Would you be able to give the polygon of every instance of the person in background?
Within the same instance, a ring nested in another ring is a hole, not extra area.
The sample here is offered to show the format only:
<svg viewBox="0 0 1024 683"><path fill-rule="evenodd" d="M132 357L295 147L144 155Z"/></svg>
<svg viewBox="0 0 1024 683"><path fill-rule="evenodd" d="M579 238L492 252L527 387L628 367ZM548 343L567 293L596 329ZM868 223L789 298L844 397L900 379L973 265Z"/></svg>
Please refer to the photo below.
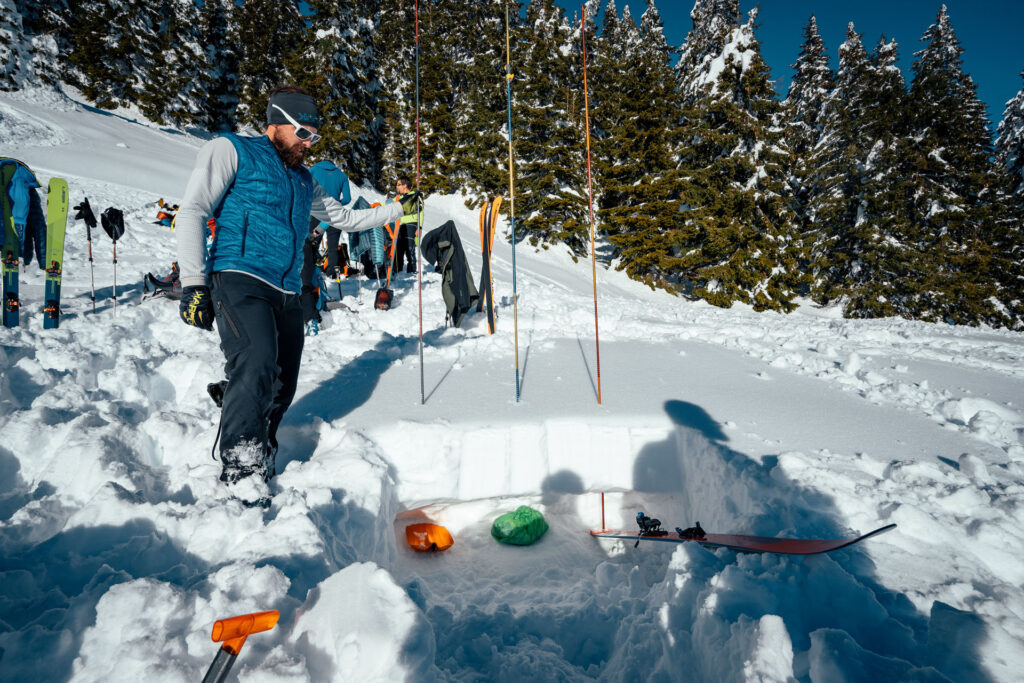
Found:
<svg viewBox="0 0 1024 683"><path fill-rule="evenodd" d="M333 161L323 160L313 165L310 169L310 173L329 196L340 201L344 207L351 202L350 185L347 175L336 166ZM324 222L319 222L319 229L326 232L327 252L327 263L326 274L333 279L337 279L340 275L340 269L338 261L338 247L341 230ZM309 230L313 231L315 227L311 225Z"/></svg>
<svg viewBox="0 0 1024 683"><path fill-rule="evenodd" d="M226 134L201 147L175 222L182 293L179 316L188 325L211 331L216 318L228 383L224 389L220 430L221 480L231 487L234 495L247 504L269 505L268 481L275 474L274 457L278 449L277 429L295 393L305 335L300 300L303 243L308 239L310 216L345 231L358 231L399 219L403 211L398 204L354 212L326 193L302 163L319 136L321 121L314 99L302 88L286 84L269 92L265 133L257 138ZM216 223L216 237L206 250L206 222L212 217Z"/></svg>
<svg viewBox="0 0 1024 683"><path fill-rule="evenodd" d="M411 182L408 176L402 175L396 180L396 193L394 199L403 205L404 214L401 219L398 234L395 241L395 270L401 272L403 265L403 260L406 264L405 272L410 273L416 272L416 242L422 208L422 201L419 191L412 191Z"/></svg>

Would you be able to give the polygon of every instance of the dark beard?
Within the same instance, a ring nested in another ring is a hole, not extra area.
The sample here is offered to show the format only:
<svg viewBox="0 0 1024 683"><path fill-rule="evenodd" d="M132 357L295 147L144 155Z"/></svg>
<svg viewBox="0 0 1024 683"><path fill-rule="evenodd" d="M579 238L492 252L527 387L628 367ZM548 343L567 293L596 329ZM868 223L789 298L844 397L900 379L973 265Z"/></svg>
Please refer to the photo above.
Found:
<svg viewBox="0 0 1024 683"><path fill-rule="evenodd" d="M303 142L298 142L294 145L290 147L278 139L275 130L275 135L270 138L278 155L286 166L290 168L296 168L300 166L304 160L307 149Z"/></svg>

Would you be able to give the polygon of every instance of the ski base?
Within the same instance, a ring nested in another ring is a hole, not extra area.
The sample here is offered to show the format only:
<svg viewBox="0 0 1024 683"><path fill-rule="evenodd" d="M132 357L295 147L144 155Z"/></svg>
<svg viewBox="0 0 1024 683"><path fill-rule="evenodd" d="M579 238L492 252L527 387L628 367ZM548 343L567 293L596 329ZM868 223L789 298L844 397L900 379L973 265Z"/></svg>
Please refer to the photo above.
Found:
<svg viewBox="0 0 1024 683"><path fill-rule="evenodd" d="M502 200L501 196L496 196L493 201L485 202L480 213L480 229L482 249L482 267L477 311L481 312L486 308L487 321L489 334L494 334L497 315L493 295L493 281L491 273L491 258L493 251L493 244L496 225Z"/></svg>
<svg viewBox="0 0 1024 683"><path fill-rule="evenodd" d="M717 534L707 533L698 538L686 538L681 536L679 532L664 532L664 535L653 535L614 530L591 530L590 534L595 537L638 541L642 540L678 543L694 542L711 547L721 547L741 552L787 554L792 555L808 555L826 553L858 543L896 528L897 524L889 524L860 536L835 539L800 539L727 534Z"/></svg>

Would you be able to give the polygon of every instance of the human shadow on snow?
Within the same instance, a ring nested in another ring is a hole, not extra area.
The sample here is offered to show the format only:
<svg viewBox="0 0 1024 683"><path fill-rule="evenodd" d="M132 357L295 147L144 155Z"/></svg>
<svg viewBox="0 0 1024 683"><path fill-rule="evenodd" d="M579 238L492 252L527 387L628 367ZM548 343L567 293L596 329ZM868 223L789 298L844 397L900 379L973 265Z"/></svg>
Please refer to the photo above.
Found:
<svg viewBox="0 0 1024 683"><path fill-rule="evenodd" d="M283 428L301 428L312 423L318 417L329 423L344 417L369 401L373 395L382 376L398 360L418 355L418 338L404 335L396 336L384 333L379 341L371 348L343 364L333 376L325 380L289 408L282 423ZM307 461L315 450L318 440L313 438L302 442L301 447L282 449L278 456L278 471L282 471L288 462L295 460ZM424 345L438 348L457 344L461 340L454 337L444 338L442 328L424 333Z"/></svg>
<svg viewBox="0 0 1024 683"><path fill-rule="evenodd" d="M746 625L770 614L782 616L794 649L794 673L799 677L828 677L828 671L841 671L846 680L917 679L971 681L992 680L982 665L981 648L988 638L980 618L937 602L929 615L921 614L907 596L882 586L866 548L859 545L825 555L807 556L750 555L686 544L690 557L697 560L688 569L690 576L669 612L670 630L686 635L688 642L677 643L680 656L691 656L698 677L720 675L721 662L702 655L711 647L726 646ZM623 519L633 519L638 509L663 520L667 529L699 522L708 532L837 539L851 534L831 496L798 483L781 470L776 453L755 458L730 448L723 427L698 405L672 399L663 406L674 426L666 440L646 445L635 460L633 492L623 497ZM662 557L679 547L671 544L646 543L639 548ZM881 552L896 552L892 545Z"/></svg>

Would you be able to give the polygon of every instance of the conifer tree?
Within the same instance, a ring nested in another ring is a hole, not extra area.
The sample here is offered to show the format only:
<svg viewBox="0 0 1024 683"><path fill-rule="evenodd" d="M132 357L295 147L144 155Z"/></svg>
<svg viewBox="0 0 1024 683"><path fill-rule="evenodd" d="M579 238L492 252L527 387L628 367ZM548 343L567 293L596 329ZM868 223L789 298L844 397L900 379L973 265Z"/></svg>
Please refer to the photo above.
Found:
<svg viewBox="0 0 1024 683"><path fill-rule="evenodd" d="M905 81L897 65L898 46L883 36L868 62L861 99L862 107L856 112L859 118L854 124L854 148L862 155L856 168L859 205L853 222L840 226L831 243L831 284L834 294L846 297L844 313L847 317L873 317L897 314L916 287L916 278L911 276L918 257L911 238L913 230L906 208L910 189L906 179L908 149Z"/></svg>
<svg viewBox="0 0 1024 683"><path fill-rule="evenodd" d="M527 7L525 25L530 28L529 33L523 32L514 49L515 67L513 114L515 140L517 233L528 238L533 245L564 243L576 254L584 254L589 248L589 220L587 204L587 183L583 143L583 98L579 57L579 35L552 0L533 0Z"/></svg>
<svg viewBox="0 0 1024 683"><path fill-rule="evenodd" d="M234 12L235 19L230 28L231 40L238 58L239 101L235 119L240 123L263 131L266 119L266 98L270 90L281 83L294 81L299 74L289 72L285 64L300 47L303 36L303 24L295 0L245 0Z"/></svg>
<svg viewBox="0 0 1024 683"><path fill-rule="evenodd" d="M376 83L372 67L368 25L373 10L372 3L358 3L353 0L313 0L308 3L314 13L302 44L304 48L289 65L289 70L298 75L297 80L317 100L323 120L322 140L313 151L314 158L331 159L345 171L354 183L377 182L379 173L378 158L379 138L375 125Z"/></svg>
<svg viewBox="0 0 1024 683"><path fill-rule="evenodd" d="M609 39L609 32L605 33L605 46L619 47L616 51L631 67L624 72L625 79L616 84L614 96L602 100L603 108L615 103L610 116L603 117L604 133L601 146L604 193L602 198L603 226L620 259L620 266L632 277L652 285L669 286L678 281L678 267L681 248L674 240L681 209L678 163L679 102L670 63L671 51L664 37L662 21L653 0L649 0L639 28L634 24L627 7Z"/></svg>
<svg viewBox="0 0 1024 683"><path fill-rule="evenodd" d="M66 78L72 84L78 87L86 98L102 108L114 108L127 99L130 92L131 70L129 63L132 45L125 35L131 10L128 0L69 0L69 15L74 18L68 34L69 50Z"/></svg>
<svg viewBox="0 0 1024 683"><path fill-rule="evenodd" d="M199 88L197 78L201 63L201 53L195 34L199 12L192 0L161 0L146 5L151 14L147 17L144 26L146 32L139 36L139 53L133 61L136 65L134 77L134 101L146 117L158 123L170 122L179 126L190 125L199 115L199 100L205 95Z"/></svg>
<svg viewBox="0 0 1024 683"><path fill-rule="evenodd" d="M684 210L673 239L679 255L677 268L684 292L724 307L737 300L761 309L791 310L799 279L796 244L792 240L794 216L786 201L784 158L787 154L781 130L772 126L779 107L754 31L757 12L752 10L746 23L739 25L738 0L698 0L691 14L695 24L684 45L677 68L680 92L684 95L681 198Z"/></svg>
<svg viewBox="0 0 1024 683"><path fill-rule="evenodd" d="M1004 292L1002 299L1009 308L1019 327L1024 319L1024 88L1007 103L997 132L998 136L995 145L997 166L1005 171L1006 189L1000 205L993 271Z"/></svg>
<svg viewBox="0 0 1024 683"><path fill-rule="evenodd" d="M468 0L458 3L430 3L420 6L421 45L432 46L420 53L420 83L421 113L420 119L421 185L428 192L453 193L462 189L470 178L481 152L480 141L472 138L486 124L492 132L497 113L504 110L503 63L500 47L503 42L503 3L499 0Z"/></svg>
<svg viewBox="0 0 1024 683"><path fill-rule="evenodd" d="M231 38L231 27L235 5L233 0L206 0L201 8L198 23L197 39L201 52L196 77L196 89L199 94L198 111L194 124L211 132L228 132L236 130L235 113L238 102L237 52Z"/></svg>
<svg viewBox="0 0 1024 683"><path fill-rule="evenodd" d="M789 181L795 214L796 230L801 243L812 243L816 233L809 207L815 169L810 161L814 147L822 136L826 102L835 85L835 75L829 63L829 58L817 26L816 18L812 14L804 30L804 41L796 63L791 66L795 70L786 98L782 104L780 124L785 132L785 138L791 154L788 166ZM801 268L807 268L806 255L801 257Z"/></svg>
<svg viewBox="0 0 1024 683"><path fill-rule="evenodd" d="M1013 324L997 301L1007 296L992 275L992 258L998 230L994 214L1000 179L991 160L992 145L983 104L978 99L974 82L962 69L961 47L943 5L934 24L924 34L925 49L915 53L914 78L909 92L911 137L913 141L911 181L911 215L921 253L928 255L918 271L926 277L909 315L927 320L943 320L964 324Z"/></svg>
<svg viewBox="0 0 1024 683"><path fill-rule="evenodd" d="M473 26L469 51L455 56L456 63L463 66L465 81L464 104L456 119L455 156L457 160L457 190L474 198L470 203L498 194L508 195L507 129L508 109L505 64L506 60L505 17L508 9L510 42L513 52L513 60L517 60L521 51L523 29L520 17L521 5L517 0L482 0L467 6L474 11L468 16ZM517 139L522 131L514 130L520 111L517 100L517 79L523 77L522 65L513 61L513 133Z"/></svg>
<svg viewBox="0 0 1024 683"><path fill-rule="evenodd" d="M828 303L844 295L841 284L852 268L849 238L864 209L863 164L871 143L861 129L866 117L865 95L868 89L869 69L868 56L852 22L847 26L846 39L839 49L840 59L834 88L827 98L820 120L822 131L807 164L809 171L801 188L808 194L804 219L807 227L803 237L807 246L810 263L812 294L819 302Z"/></svg>
<svg viewBox="0 0 1024 683"><path fill-rule="evenodd" d="M792 153L799 157L805 157L821 136L823 115L826 101L834 86L835 76L830 66L828 55L818 29L816 18L812 14L803 32L805 39L796 63L791 67L795 70L786 98L783 103L786 120L790 124L786 131L787 143Z"/></svg>
<svg viewBox="0 0 1024 683"><path fill-rule="evenodd" d="M1024 86L1015 97L1006 103L1002 118L997 129L997 138L995 143L996 161L998 165L1005 169L1010 179L1011 184L1009 190L1012 194L1024 197ZM1020 75L1024 79L1024 70Z"/></svg>
<svg viewBox="0 0 1024 683"><path fill-rule="evenodd" d="M377 73L381 84L377 105L382 147L380 163L381 167L381 180L377 190L388 190L397 174L407 174L411 177L415 170L415 55L415 25L414 8L402 0L382 0L376 18L376 28L372 37Z"/></svg>

